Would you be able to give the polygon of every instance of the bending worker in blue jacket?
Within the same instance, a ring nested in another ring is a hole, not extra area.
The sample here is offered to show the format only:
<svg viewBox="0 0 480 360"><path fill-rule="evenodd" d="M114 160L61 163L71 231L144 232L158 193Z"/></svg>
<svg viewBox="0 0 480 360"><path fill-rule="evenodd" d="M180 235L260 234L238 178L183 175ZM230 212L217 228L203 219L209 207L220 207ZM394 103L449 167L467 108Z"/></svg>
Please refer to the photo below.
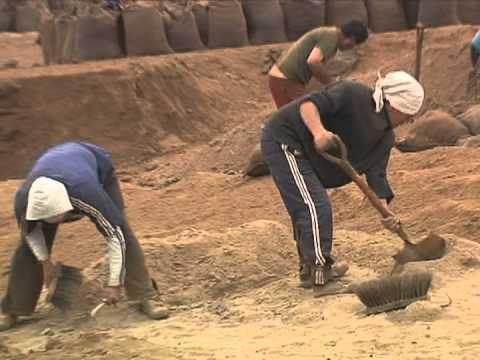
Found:
<svg viewBox="0 0 480 360"><path fill-rule="evenodd" d="M137 300L138 309L152 319L161 319L168 316L167 311L155 304L156 287L148 272L140 245L129 225L124 210L124 203L109 153L100 147L85 143L66 143L48 149L36 162L22 185L16 193L15 204L15 212L21 233L21 242L13 256L7 292L1 303L0 331L10 328L16 323L18 316L29 316L34 312L43 284L48 287L54 276L54 266L49 258L59 223L78 220L86 214L106 239L108 246L109 272L108 283L105 288L105 302L112 304L118 301L124 286L129 300Z"/></svg>
<svg viewBox="0 0 480 360"><path fill-rule="evenodd" d="M263 129L261 145L264 157L294 226L294 238L297 242L300 264L300 286L307 288L313 287L315 294L320 294L323 286L336 277L343 276L348 269L346 264L335 264L331 256L333 235L332 207L325 188L339 187L351 181L339 168L318 154L335 148L337 134L349 149L349 160L357 171L366 175L368 183L378 196L389 203L394 196L387 180L386 170L394 140L393 128L409 121L421 108L424 97L424 89L410 74L400 71L387 74L385 78L379 77L374 90L362 84L351 81L342 81L328 86L324 89L299 98L274 113ZM388 218L383 221L385 228L395 231L400 224L397 218Z"/></svg>

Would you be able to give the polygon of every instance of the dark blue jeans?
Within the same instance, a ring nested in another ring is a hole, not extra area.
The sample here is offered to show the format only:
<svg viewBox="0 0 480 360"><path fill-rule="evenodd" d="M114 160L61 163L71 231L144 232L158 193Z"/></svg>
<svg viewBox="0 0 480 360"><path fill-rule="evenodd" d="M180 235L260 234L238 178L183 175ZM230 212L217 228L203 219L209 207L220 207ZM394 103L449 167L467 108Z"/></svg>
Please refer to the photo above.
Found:
<svg viewBox="0 0 480 360"><path fill-rule="evenodd" d="M286 208L291 218L294 229L294 237L297 242L299 253L304 263L312 265L319 265L323 267L330 267L333 263L331 256L333 233L333 224L331 204L326 190L315 173L309 160L302 155L299 150L294 150L273 140L265 131L262 136L261 145L263 155Z"/></svg>

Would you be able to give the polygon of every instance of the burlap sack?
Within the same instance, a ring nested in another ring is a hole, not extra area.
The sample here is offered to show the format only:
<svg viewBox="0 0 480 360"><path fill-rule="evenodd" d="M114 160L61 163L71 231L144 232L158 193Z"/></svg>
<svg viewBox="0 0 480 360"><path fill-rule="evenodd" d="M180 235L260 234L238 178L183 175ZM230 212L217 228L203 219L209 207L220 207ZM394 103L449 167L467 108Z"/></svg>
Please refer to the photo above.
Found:
<svg viewBox="0 0 480 360"><path fill-rule="evenodd" d="M451 146L456 145L458 140L471 136L469 130L459 121L448 113L437 110L426 112L421 118L416 120L404 139L400 140L396 143L396 147L401 151L406 152L413 152L420 151L440 146Z"/></svg>
<svg viewBox="0 0 480 360"><path fill-rule="evenodd" d="M208 5L201 3L195 3L192 7L192 9L200 36L201 39L204 45L208 45Z"/></svg>
<svg viewBox="0 0 480 360"><path fill-rule="evenodd" d="M326 15L326 11L325 0L283 0L281 3L285 18L287 37L289 41L295 41L307 32L315 28L325 25Z"/></svg>
<svg viewBox="0 0 480 360"><path fill-rule="evenodd" d="M174 53L169 44L165 33L165 29L163 19L161 15L155 8L135 6L127 8L122 14L126 52L128 56L140 56L165 54Z"/></svg>
<svg viewBox="0 0 480 360"><path fill-rule="evenodd" d="M409 28L415 28L418 20L418 10L419 0L404 0L404 5L406 14L407 22Z"/></svg>
<svg viewBox="0 0 480 360"><path fill-rule="evenodd" d="M345 23L351 20L361 20L364 24L368 24L367 10L365 5L364 0L327 0L326 13L327 25L340 26Z"/></svg>
<svg viewBox="0 0 480 360"><path fill-rule="evenodd" d="M405 11L402 0L366 0L369 28L375 32L380 32L399 31L407 29L407 21Z"/></svg>
<svg viewBox="0 0 480 360"><path fill-rule="evenodd" d="M434 27L450 25L458 23L457 10L457 0L419 0L418 21L427 27Z"/></svg>
<svg viewBox="0 0 480 360"><path fill-rule="evenodd" d="M6 0L0 0L0 31L9 31L13 30L14 24L14 12L10 6L9 2Z"/></svg>
<svg viewBox="0 0 480 360"><path fill-rule="evenodd" d="M213 0L209 2L208 19L208 26L209 30L208 35L208 48L214 48L237 47L246 46L249 44L245 17L240 3L236 0Z"/></svg>
<svg viewBox="0 0 480 360"><path fill-rule="evenodd" d="M242 3L247 25L250 43L253 44L261 44L286 42L287 38L285 30L285 23L282 9L278 0L264 0L260 1L256 0L243 0Z"/></svg>
<svg viewBox="0 0 480 360"><path fill-rule="evenodd" d="M201 41L200 36L193 13L189 11L170 18L166 27L167 38L170 45L175 52L184 52L204 49L205 47Z"/></svg>
<svg viewBox="0 0 480 360"><path fill-rule="evenodd" d="M253 177L257 177L264 176L270 174L270 170L264 160L260 144L257 144L252 150L249 156L249 159L243 171L244 174Z"/></svg>
<svg viewBox="0 0 480 360"><path fill-rule="evenodd" d="M55 20L52 16L44 18L40 26L40 34L42 53L45 65L55 64Z"/></svg>
<svg viewBox="0 0 480 360"><path fill-rule="evenodd" d="M42 51L45 65L56 64L65 64L73 62L73 56L75 36L75 18L66 14L62 14L56 18L50 15L43 17L40 28L40 32Z"/></svg>
<svg viewBox="0 0 480 360"><path fill-rule="evenodd" d="M55 13L66 10L65 9L65 7L66 3L65 0L48 0L47 3L50 10Z"/></svg>
<svg viewBox="0 0 480 360"><path fill-rule="evenodd" d="M75 42L74 44L76 29L76 19L73 17L67 15L63 15L55 19L55 55L54 59L55 63L60 64L66 64L74 62L74 56Z"/></svg>
<svg viewBox="0 0 480 360"><path fill-rule="evenodd" d="M463 139L459 140L457 143L457 145L462 146L468 148L479 148L480 146L480 135L476 135Z"/></svg>
<svg viewBox="0 0 480 360"><path fill-rule="evenodd" d="M73 51L71 52L73 61L76 62L90 60L96 60L118 58L123 56L120 43L120 28L118 19L118 15L114 15L110 13L102 11L99 15L86 15L78 16L74 23L72 30L68 32L66 41L68 45L72 44Z"/></svg>
<svg viewBox="0 0 480 360"><path fill-rule="evenodd" d="M480 0L462 0L458 2L457 8L458 18L461 23L468 24L480 24Z"/></svg>
<svg viewBox="0 0 480 360"><path fill-rule="evenodd" d="M13 30L14 18L14 12L7 8L3 8L5 9L0 9L0 31L9 31Z"/></svg>
<svg viewBox="0 0 480 360"><path fill-rule="evenodd" d="M467 111L462 114L458 117L459 121L464 124L472 135L480 135L480 105L475 105L467 109Z"/></svg>
<svg viewBox="0 0 480 360"><path fill-rule="evenodd" d="M15 11L15 31L20 32L28 32L40 30L39 29L41 21L41 13L39 9L30 4L25 4L27 5L22 5L16 6Z"/></svg>

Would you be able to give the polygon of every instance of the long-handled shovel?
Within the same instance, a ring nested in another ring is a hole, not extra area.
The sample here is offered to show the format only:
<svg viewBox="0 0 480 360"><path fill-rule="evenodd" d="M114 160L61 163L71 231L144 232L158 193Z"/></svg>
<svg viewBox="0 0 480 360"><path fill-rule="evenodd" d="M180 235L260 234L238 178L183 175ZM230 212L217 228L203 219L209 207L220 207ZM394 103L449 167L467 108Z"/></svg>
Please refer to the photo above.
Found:
<svg viewBox="0 0 480 360"><path fill-rule="evenodd" d="M404 248L395 255L393 257L396 263L392 272L395 272L398 267L408 262L417 261L433 260L438 259L444 256L446 252L446 240L442 237L433 233L418 243L414 243L410 238L401 225L396 230L397 235L403 240ZM391 211L378 197L372 190L361 176L357 173L348 160L348 154L346 146L338 136L336 138L337 144L340 150L340 157L338 157L326 152L321 152L322 156L329 161L339 166L352 180L370 201L373 206L381 215L384 218L395 216Z"/></svg>

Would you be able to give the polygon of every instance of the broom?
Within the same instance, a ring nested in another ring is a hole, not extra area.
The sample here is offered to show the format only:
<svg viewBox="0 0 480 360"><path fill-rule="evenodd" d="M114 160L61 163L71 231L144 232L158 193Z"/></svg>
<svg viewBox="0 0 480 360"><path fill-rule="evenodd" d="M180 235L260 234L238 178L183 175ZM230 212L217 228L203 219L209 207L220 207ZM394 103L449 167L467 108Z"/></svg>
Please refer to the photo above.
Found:
<svg viewBox="0 0 480 360"><path fill-rule="evenodd" d="M428 272L410 272L367 281L350 285L342 289L325 289L325 291L315 293L315 297L320 297L344 294L355 294L366 307L365 312L367 315L390 311L407 307L410 304L417 301L426 299L428 291L430 288L432 280L432 273Z"/></svg>
<svg viewBox="0 0 480 360"><path fill-rule="evenodd" d="M83 281L83 276L80 269L59 263L58 265L58 274L52 281L48 289L47 299L46 300L59 309L63 311L68 311L72 306L76 298L77 298L80 287Z"/></svg>

